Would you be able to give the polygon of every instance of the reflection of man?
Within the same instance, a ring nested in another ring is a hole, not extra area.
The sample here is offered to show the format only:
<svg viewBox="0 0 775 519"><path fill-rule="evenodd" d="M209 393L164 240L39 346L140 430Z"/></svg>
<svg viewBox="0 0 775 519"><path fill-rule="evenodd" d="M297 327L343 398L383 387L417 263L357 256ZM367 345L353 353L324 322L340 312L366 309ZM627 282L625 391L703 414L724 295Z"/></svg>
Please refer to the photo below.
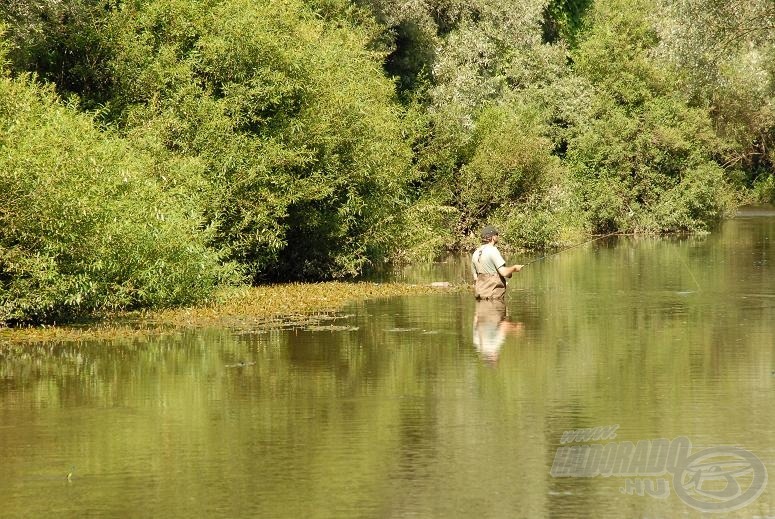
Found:
<svg viewBox="0 0 775 519"><path fill-rule="evenodd" d="M490 300L485 299L477 301L473 327L473 344L484 360L497 361L500 350L508 333L522 331L523 327L522 323L514 323L507 320L505 303L502 299Z"/></svg>
<svg viewBox="0 0 775 519"><path fill-rule="evenodd" d="M514 272L519 272L523 266L517 265L508 266L495 245L499 242L499 234L496 228L487 225L481 232L482 244L472 255L472 273L475 280L475 294L477 299L500 299L505 296L506 286L506 278L510 278Z"/></svg>

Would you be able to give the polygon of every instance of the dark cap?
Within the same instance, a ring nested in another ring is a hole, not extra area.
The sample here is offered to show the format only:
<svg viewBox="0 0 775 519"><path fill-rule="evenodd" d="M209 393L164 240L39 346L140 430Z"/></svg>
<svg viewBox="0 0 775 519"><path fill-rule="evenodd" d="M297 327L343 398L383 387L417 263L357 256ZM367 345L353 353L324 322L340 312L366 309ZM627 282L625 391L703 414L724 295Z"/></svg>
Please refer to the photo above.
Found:
<svg viewBox="0 0 775 519"><path fill-rule="evenodd" d="M489 241L492 236L499 235L498 230L494 226L488 225L482 229L481 233L481 237L483 241Z"/></svg>

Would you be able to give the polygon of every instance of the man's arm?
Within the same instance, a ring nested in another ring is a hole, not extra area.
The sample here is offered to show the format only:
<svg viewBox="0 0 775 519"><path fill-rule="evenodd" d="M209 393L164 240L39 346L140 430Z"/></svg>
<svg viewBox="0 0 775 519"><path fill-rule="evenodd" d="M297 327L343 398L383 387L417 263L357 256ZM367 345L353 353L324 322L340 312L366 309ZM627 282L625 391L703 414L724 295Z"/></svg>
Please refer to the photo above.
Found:
<svg viewBox="0 0 775 519"><path fill-rule="evenodd" d="M517 265L507 266L505 261L498 250L498 249L493 247L491 259L494 265L492 266L497 266L497 270L500 275L504 278L510 278L514 272L518 272L522 269L523 265Z"/></svg>
<svg viewBox="0 0 775 519"><path fill-rule="evenodd" d="M498 268L499 273L506 278L510 278L514 272L518 272L522 269L523 265L519 265L505 266L505 265Z"/></svg>

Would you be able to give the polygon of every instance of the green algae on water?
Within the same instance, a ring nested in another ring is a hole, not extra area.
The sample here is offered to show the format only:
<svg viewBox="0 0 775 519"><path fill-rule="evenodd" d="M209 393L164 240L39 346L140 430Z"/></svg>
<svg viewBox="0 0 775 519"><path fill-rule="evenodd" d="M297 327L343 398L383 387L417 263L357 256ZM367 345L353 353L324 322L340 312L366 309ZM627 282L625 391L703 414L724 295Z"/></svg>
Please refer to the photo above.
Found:
<svg viewBox="0 0 775 519"><path fill-rule="evenodd" d="M435 293L440 291L462 288L457 286L445 287L399 283L341 282L321 282L265 285L254 287L242 287L222 290L211 304L185 308L111 314L87 323L64 326L45 326L0 329L0 347L16 344L50 342L72 342L94 340L136 339L179 332L185 329L224 327L243 332L258 331L272 328L309 327L314 330L336 330L339 326L328 324L338 316L332 315L348 303L377 298Z"/></svg>

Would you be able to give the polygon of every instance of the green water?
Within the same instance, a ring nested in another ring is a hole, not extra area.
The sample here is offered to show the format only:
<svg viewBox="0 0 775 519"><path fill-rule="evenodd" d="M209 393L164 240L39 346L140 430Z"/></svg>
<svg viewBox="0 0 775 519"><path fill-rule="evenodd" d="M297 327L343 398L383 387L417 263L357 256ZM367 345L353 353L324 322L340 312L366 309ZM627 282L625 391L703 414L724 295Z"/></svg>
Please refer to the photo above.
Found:
<svg viewBox="0 0 775 519"><path fill-rule="evenodd" d="M710 515L693 509L672 487L673 474L664 475L670 494L662 499L626 491L628 476L556 477L550 474L564 431L618 424L615 438L565 446L688 437L694 451L731 444L747 450L775 479L775 312L775 212L748 211L707 237L606 239L533 264L514 277L504 310L478 307L468 292L370 301L345 308L335 322L342 330L283 330L246 334L223 329L187 333L154 341L47 345L0 350L0 516L5 517L465 517L775 517L775 482L763 482L760 473L742 474L736 481L766 483L760 495L738 510ZM457 281L469 274L465 260L402 270L396 277L412 282Z"/></svg>

